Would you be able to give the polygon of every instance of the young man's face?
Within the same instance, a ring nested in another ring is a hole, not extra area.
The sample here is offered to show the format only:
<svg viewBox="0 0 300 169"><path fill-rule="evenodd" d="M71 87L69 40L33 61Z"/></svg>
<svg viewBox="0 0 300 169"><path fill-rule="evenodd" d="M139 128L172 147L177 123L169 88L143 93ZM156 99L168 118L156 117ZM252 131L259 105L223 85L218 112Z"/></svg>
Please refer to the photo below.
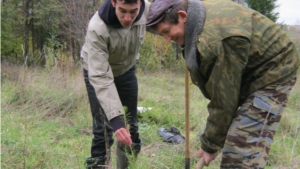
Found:
<svg viewBox="0 0 300 169"><path fill-rule="evenodd" d="M116 9L116 14L122 26L126 28L131 26L138 15L140 10L141 2L140 0L137 1L137 3L129 4L124 4L124 2L122 1L116 0L116 2L113 1L115 0L111 0L112 2L113 7Z"/></svg>
<svg viewBox="0 0 300 169"><path fill-rule="evenodd" d="M172 24L167 21L158 23L155 31L162 36L163 36L169 43L171 40L176 42L179 46L183 46L185 43L185 25L187 17L179 15L178 22L178 24Z"/></svg>

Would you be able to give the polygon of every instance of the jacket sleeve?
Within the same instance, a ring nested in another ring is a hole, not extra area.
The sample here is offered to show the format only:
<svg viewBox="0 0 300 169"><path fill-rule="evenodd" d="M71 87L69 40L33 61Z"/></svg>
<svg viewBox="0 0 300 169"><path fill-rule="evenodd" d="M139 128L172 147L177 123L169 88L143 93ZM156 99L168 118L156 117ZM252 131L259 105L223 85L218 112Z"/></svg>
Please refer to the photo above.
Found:
<svg viewBox="0 0 300 169"><path fill-rule="evenodd" d="M89 77L90 82L94 88L98 99L109 121L110 120L120 115L124 115L122 106L116 87L114 83L114 76L108 61L109 54L108 47L108 39L102 36L103 30L93 29L88 29L86 37L86 42L88 54L88 58L87 58Z"/></svg>
<svg viewBox="0 0 300 169"><path fill-rule="evenodd" d="M227 133L229 128L231 124L232 119L238 107L238 103L241 85L242 77L248 58L250 46L249 39L242 37L229 37L222 41L216 42L210 45L210 49L214 55L210 58L215 61L210 63L212 64L206 66L210 66L211 72L208 81L205 86L208 93L211 97L211 99L207 107L208 109L209 115L207 119L206 127L204 133L200 138L201 142L201 148L205 151L209 153L213 153L223 148Z"/></svg>

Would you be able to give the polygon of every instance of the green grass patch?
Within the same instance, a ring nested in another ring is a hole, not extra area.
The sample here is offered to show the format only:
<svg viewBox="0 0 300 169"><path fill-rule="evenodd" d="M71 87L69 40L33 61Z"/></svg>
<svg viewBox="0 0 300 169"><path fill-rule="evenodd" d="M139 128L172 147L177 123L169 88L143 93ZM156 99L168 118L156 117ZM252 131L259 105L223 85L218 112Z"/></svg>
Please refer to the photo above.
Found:
<svg viewBox="0 0 300 169"><path fill-rule="evenodd" d="M45 70L26 69L10 66L5 66L3 71L14 73L6 75L1 87L1 110L1 168L5 169L18 168L39 168L43 169L52 168L72 168L84 169L84 159L89 157L92 137L92 120L86 91L81 71L74 74L74 70L69 74L58 69L49 71ZM185 136L185 98L184 73L162 72L151 74L138 73L139 89L139 98L138 107L151 107L151 110L138 114L140 133L143 144L142 150L137 161L131 161L130 169L177 169L184 168L185 162L185 144L175 145L163 142L157 132L158 128L168 128L172 126L178 128ZM299 129L300 113L300 86L299 80L291 93L289 103L284 114L270 151L267 168L299 168L300 149ZM190 144L191 168L195 167L197 160L195 153L199 148L199 136L204 130L208 113L206 108L208 101L194 85L190 84ZM221 160L221 154L212 162L209 168L218 168ZM115 168L115 143L112 148L112 161L111 168Z"/></svg>

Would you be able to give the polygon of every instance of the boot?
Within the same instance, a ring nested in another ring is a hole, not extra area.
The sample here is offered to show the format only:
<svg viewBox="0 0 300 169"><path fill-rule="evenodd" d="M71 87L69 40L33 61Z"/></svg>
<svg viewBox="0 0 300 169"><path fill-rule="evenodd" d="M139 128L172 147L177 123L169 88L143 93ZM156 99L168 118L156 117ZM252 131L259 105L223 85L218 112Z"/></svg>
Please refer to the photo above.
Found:
<svg viewBox="0 0 300 169"><path fill-rule="evenodd" d="M117 142L116 151L116 153L117 169L128 169L129 163L129 162L128 158L126 154L127 152L130 156L133 153L135 159L136 159L141 149L141 141L142 140L138 139L137 143L133 143L131 147L126 146L122 145Z"/></svg>
<svg viewBox="0 0 300 169"><path fill-rule="evenodd" d="M128 159L126 155L125 146L119 145L117 143L116 150L116 155L117 169L127 169L129 165L129 163Z"/></svg>
<svg viewBox="0 0 300 169"><path fill-rule="evenodd" d="M106 161L106 157L104 156L99 156L101 157L96 157L94 158L90 157L86 159L85 164L86 169L107 169Z"/></svg>

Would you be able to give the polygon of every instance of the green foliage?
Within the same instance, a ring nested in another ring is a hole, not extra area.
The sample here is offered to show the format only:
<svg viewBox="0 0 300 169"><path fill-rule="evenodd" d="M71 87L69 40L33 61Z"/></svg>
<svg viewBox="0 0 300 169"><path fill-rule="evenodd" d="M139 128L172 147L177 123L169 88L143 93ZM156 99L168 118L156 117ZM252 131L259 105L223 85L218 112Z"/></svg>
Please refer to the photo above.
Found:
<svg viewBox="0 0 300 169"><path fill-rule="evenodd" d="M20 63L24 63L24 54L28 56L27 61L27 65L38 66L42 66L47 65L47 69L54 65L55 57L60 51L65 53L60 55L68 55L64 60L64 64L70 60L77 62L78 55L84 38L85 30L89 15L93 13L103 1L97 0L88 2L79 0L73 1L47 0L30 0L25 2L30 3L26 6L22 2L15 0L3 2L2 18L1 45L2 55L15 60ZM139 71L147 72L168 71L173 71L182 72L184 69L184 63L180 51L176 54L176 46L171 43L166 42L166 40L160 36L151 34L147 32L145 42L142 46L140 52L140 58L137 67ZM60 44L64 44L63 49ZM60 56L56 59L61 60ZM24 15L28 12L28 16ZM25 34L25 28L27 33ZM72 63L73 65L78 63Z"/></svg>
<svg viewBox="0 0 300 169"><path fill-rule="evenodd" d="M180 72L184 71L184 61L182 58L181 54L181 50L178 49L178 57L176 52L177 48L177 47L174 43L170 43L166 41L163 37L156 35L155 35L148 32L146 34L145 41L140 50L140 57L139 61L137 65L138 69L145 72L149 72L168 71L173 71Z"/></svg>
<svg viewBox="0 0 300 169"><path fill-rule="evenodd" d="M55 52L53 48L50 48L45 46L44 48L45 56L46 63L45 65L46 69L50 70L56 65L56 61Z"/></svg>
<svg viewBox="0 0 300 169"><path fill-rule="evenodd" d="M36 41L37 45L40 49L45 45L49 47L59 47L52 43L57 43L62 40L57 38L57 32L59 28L60 23L63 12L63 7L59 0L40 0L34 3L33 14L34 14L32 18L33 20L35 36Z"/></svg>
<svg viewBox="0 0 300 169"><path fill-rule="evenodd" d="M279 13L274 11L277 7L276 2L278 0L245 0L248 6L249 7L259 12L267 17L271 20L275 22L276 22L279 17Z"/></svg>
<svg viewBox="0 0 300 169"><path fill-rule="evenodd" d="M153 72L157 71L160 67L160 64L158 58L155 53L154 44L154 35L151 34L147 32L146 34L145 41L141 47L140 50L140 57L137 66L138 70L144 71L147 72Z"/></svg>
<svg viewBox="0 0 300 169"><path fill-rule="evenodd" d="M57 56L56 56L59 51L60 50L62 46L59 41L58 42L57 35L55 33L51 33L50 31L50 38L47 38L48 43L47 47L45 44L44 48L46 64L45 65L48 70L52 69L57 63Z"/></svg>
<svg viewBox="0 0 300 169"><path fill-rule="evenodd" d="M13 57L19 61L19 62L23 62L24 51L29 50L25 48L25 29L29 29L29 40L35 40L33 41L29 41L30 43L29 45L30 49L38 47L41 51L47 38L52 38L51 32L56 34L60 24L60 19L62 15L63 9L59 0L32 0L28 1L29 3L28 7L26 10L24 3L15 0L1 3L2 7L1 13L2 17L1 32L1 51L2 55L8 58ZM36 62L33 57L32 52L29 56L29 62ZM26 19L26 11L29 11L29 15ZM30 42L34 42L36 44L33 44Z"/></svg>
<svg viewBox="0 0 300 169"><path fill-rule="evenodd" d="M21 45L22 38L18 37L16 33L15 32L15 27L17 26L16 17L17 19L17 14L14 9L15 4L11 3L1 3L1 55L7 56L14 55L17 53L21 53Z"/></svg>
<svg viewBox="0 0 300 169"><path fill-rule="evenodd" d="M35 26L43 28L47 33L54 32L52 31L58 29L60 21L60 17L62 16L63 8L59 0L38 0L38 1L34 3L33 13L34 13L33 17Z"/></svg>

